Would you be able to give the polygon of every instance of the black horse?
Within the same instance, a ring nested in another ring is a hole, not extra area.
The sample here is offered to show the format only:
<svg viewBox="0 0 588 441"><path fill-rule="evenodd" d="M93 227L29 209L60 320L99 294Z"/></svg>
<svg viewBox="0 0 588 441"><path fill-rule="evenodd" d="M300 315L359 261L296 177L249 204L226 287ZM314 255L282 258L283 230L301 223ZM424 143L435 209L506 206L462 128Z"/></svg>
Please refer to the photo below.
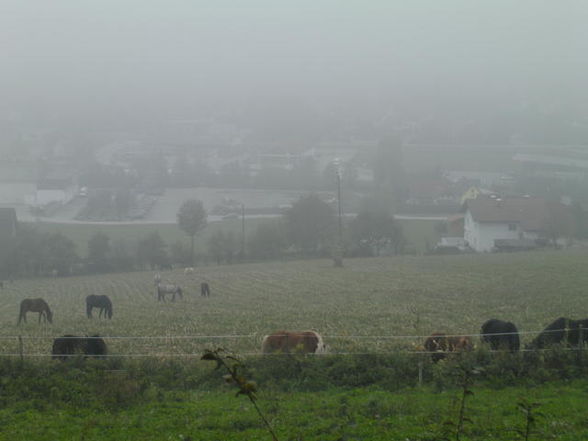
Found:
<svg viewBox="0 0 588 441"><path fill-rule="evenodd" d="M201 285L201 296L205 297L209 297L210 295L210 288L208 283L206 282L202 282Z"/></svg>
<svg viewBox="0 0 588 441"><path fill-rule="evenodd" d="M64 361L71 357L78 355L84 355L84 358L90 356L98 358L105 356L107 353L107 349L106 344L100 336L96 335L88 337L82 337L71 335L64 335L64 336L56 338L54 340L52 348L52 358Z"/></svg>
<svg viewBox="0 0 588 441"><path fill-rule="evenodd" d="M52 324L52 313L47 303L41 298L36 298L34 299L25 299L21 301L20 307L20 311L18 321L19 325L23 320L26 324L26 312L35 312L39 313L39 324L42 318Z"/></svg>
<svg viewBox="0 0 588 441"><path fill-rule="evenodd" d="M529 347L533 349L542 349L554 344L564 344L572 346L578 346L581 340L582 343L588 343L588 319L574 320L568 318L560 317L548 325L531 343Z"/></svg>
<svg viewBox="0 0 588 441"><path fill-rule="evenodd" d="M92 317L92 308L100 308L99 314L99 318L102 317L103 312L105 318L107 317L111 320L113 313L113 308L112 303L108 296L104 295L88 295L86 298L86 307L87 317L90 318Z"/></svg>
<svg viewBox="0 0 588 441"><path fill-rule="evenodd" d="M517 352L520 348L520 341L518 331L516 327L513 323L496 319L490 319L483 324L481 328L482 340L485 342L489 343L492 350L505 350L507 349L512 352Z"/></svg>

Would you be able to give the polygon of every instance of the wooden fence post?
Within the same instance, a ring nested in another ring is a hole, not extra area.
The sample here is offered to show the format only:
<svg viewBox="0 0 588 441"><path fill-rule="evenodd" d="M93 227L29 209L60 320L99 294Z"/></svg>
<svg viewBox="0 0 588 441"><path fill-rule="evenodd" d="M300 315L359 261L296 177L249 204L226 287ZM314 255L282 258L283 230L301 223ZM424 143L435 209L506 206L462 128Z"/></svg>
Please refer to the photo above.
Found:
<svg viewBox="0 0 588 441"><path fill-rule="evenodd" d="M21 363L24 362L24 347L23 343L22 336L19 335L18 337L19 345L19 349L20 359Z"/></svg>
<svg viewBox="0 0 588 441"><path fill-rule="evenodd" d="M418 383L419 387L421 387L423 382L423 363L424 362L420 361L418 363Z"/></svg>
<svg viewBox="0 0 588 441"><path fill-rule="evenodd" d="M579 330L578 355L579 363L582 367L583 365L583 360L584 340L584 329L582 324L580 324Z"/></svg>

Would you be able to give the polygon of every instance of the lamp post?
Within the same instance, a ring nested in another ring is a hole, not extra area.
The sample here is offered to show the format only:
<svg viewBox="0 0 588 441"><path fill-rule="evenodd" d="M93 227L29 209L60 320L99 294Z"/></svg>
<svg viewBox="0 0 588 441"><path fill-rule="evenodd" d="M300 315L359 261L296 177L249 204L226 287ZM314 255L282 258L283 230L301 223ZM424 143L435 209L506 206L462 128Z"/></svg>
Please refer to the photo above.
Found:
<svg viewBox="0 0 588 441"><path fill-rule="evenodd" d="M342 223L342 217L341 194L341 183L340 162L338 157L333 162L335 170L337 185L338 216L338 245L336 250L334 254L334 265L337 267L343 267L343 262L342 258L343 256L343 246Z"/></svg>

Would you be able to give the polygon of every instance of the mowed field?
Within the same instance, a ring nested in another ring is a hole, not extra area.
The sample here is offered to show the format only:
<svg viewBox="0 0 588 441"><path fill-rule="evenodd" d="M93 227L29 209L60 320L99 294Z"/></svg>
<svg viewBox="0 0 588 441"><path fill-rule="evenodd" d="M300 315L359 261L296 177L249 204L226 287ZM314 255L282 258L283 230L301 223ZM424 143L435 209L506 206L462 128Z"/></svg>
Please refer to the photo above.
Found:
<svg viewBox="0 0 588 441"><path fill-rule="evenodd" d="M0 305L0 353L16 355L19 351L18 336L22 336L24 354L29 357L49 355L53 337L65 334L105 336L111 354L130 356L200 356L204 349L221 346L244 355L258 353L261 340L264 335L277 330L316 330L322 334L331 351L340 353L387 352L399 349L412 350L422 342L419 336L437 332L472 334L479 332L480 325L490 317L514 321L522 332L537 331L559 316L578 318L588 317L588 250L480 255L346 259L344 269L333 268L331 260L323 260L198 267L193 275L185 275L179 270L162 273L164 281L179 283L185 290L184 300L159 304L156 299L152 271L66 278L19 280L5 284ZM28 313L28 323L17 326L19 302L26 298L43 297L54 311L54 325L37 324L37 313ZM114 303L113 320L87 319L85 315L85 297L90 294L108 294ZM203 281L210 283L212 294L210 298L200 298L199 284ZM530 341L532 334L523 334L522 341Z"/></svg>

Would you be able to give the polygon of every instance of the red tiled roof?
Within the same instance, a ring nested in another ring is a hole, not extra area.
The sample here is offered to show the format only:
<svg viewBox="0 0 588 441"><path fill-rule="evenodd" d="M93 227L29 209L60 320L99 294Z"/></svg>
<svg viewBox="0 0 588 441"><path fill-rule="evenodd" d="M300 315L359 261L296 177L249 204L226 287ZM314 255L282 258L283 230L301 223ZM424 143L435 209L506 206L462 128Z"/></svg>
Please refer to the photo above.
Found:
<svg viewBox="0 0 588 441"><path fill-rule="evenodd" d="M557 212L561 213L566 211L566 207L561 204L547 201L541 198L531 197L519 197L491 198L487 196L480 196L475 199L467 200L464 204L465 210L469 209L474 220L481 223L517 223L521 224L522 229L526 231L540 231L545 230L547 225L552 219Z"/></svg>

